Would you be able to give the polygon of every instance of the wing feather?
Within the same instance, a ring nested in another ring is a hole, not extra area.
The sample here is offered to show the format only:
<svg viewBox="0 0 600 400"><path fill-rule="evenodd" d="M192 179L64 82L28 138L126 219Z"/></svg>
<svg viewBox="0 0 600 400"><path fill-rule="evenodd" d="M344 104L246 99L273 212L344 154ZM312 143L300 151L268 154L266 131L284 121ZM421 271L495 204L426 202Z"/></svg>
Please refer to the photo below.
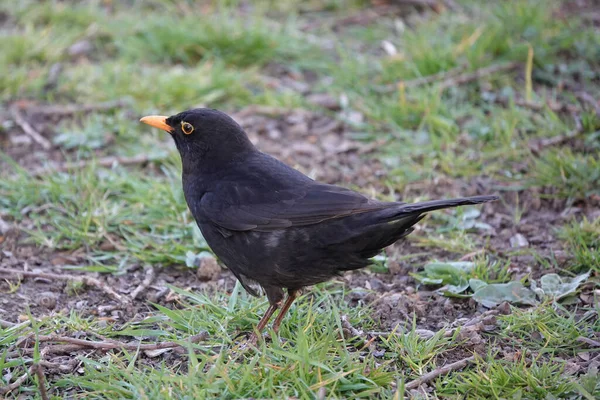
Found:
<svg viewBox="0 0 600 400"><path fill-rule="evenodd" d="M372 200L354 191L341 187L311 182L298 188L265 192L262 188L242 187L232 181L229 185L221 184L216 191L207 193L202 197L201 206L204 215L208 216L214 223L223 228L235 231L268 231L295 226L304 226L318 223L325 220L388 207L388 203L383 203Z"/></svg>

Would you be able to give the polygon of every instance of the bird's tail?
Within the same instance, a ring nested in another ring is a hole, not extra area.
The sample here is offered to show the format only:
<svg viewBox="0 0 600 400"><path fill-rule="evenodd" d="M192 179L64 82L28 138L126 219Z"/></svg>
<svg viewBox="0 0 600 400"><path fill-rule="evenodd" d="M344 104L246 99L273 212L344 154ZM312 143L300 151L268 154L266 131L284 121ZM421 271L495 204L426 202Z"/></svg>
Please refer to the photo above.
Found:
<svg viewBox="0 0 600 400"><path fill-rule="evenodd" d="M378 211L375 218L367 217L363 221L358 221L347 243L351 244L351 248L355 251L359 249L358 253L364 258L369 258L374 256L383 248L388 246L411 233L414 225L420 221L430 211L467 205L474 205L496 200L498 196L488 195L490 196L479 196L442 200L438 200L406 204L400 203L385 210Z"/></svg>
<svg viewBox="0 0 600 400"><path fill-rule="evenodd" d="M497 200L500 198L494 195L486 195L484 196L476 196L442 200L437 200L415 203L403 204L396 209L395 209L399 215L410 213L424 213L436 210L466 205L474 205Z"/></svg>
<svg viewBox="0 0 600 400"><path fill-rule="evenodd" d="M369 263L368 259L378 254L381 250L406 236L414 230L413 226L421 220L427 212L441 209L467 205L474 205L496 200L498 196L488 195L442 200L438 200L415 203L390 203L387 208L356 215L341 219L337 225L331 225L331 229L335 231L327 236L327 244L340 253L340 263L339 270L350 270L364 267Z"/></svg>

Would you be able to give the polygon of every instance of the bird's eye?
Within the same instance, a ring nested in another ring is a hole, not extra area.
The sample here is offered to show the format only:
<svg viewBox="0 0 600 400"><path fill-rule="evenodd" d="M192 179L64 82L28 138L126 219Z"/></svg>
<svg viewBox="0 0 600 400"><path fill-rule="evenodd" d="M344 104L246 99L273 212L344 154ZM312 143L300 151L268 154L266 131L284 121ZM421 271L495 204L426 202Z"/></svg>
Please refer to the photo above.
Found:
<svg viewBox="0 0 600 400"><path fill-rule="evenodd" d="M182 122L181 125L182 130L184 134L188 135L190 134L194 131L194 127L189 123L185 122Z"/></svg>

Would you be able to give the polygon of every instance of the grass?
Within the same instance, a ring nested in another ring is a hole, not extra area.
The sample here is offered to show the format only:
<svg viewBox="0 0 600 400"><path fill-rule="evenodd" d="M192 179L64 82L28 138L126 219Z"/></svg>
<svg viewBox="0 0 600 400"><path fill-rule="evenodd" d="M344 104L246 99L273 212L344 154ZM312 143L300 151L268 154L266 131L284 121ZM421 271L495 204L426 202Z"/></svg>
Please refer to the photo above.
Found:
<svg viewBox="0 0 600 400"><path fill-rule="evenodd" d="M569 225L564 226L558 234L567 244L575 259L572 268L575 272L589 270L597 271L600 266L600 218L590 221L584 218L581 222L574 221Z"/></svg>
<svg viewBox="0 0 600 400"><path fill-rule="evenodd" d="M365 25L330 29L330 23L373 6L366 1L284 2L192 2L159 0L150 2L22 2L0 5L0 101L5 105L20 100L44 103L93 103L125 98L128 107L45 123L65 159L91 161L87 168L35 178L28 165L8 151L0 153L0 216L23 231L23 243L50 254L76 252L85 261L68 269L124 275L133 265L184 266L189 254L209 250L184 203L180 182L179 159L168 139L136 122L141 114L169 114L200 105L234 111L249 105L313 109L341 120L360 113L361 121L349 122L352 136L364 141L387 140L365 162L380 161L389 173L376 184L389 190L384 199L422 200L471 193L477 185L487 192L500 189L507 212L493 212L503 230L490 236L484 223L493 217L463 209L426 218L408 242L423 254L390 256L381 271L396 262L414 272L428 260L453 261L485 249L468 276L490 282L507 282L516 271L538 276L552 269L567 275L593 271L586 292L592 299L598 284L600 217L588 211L598 199L600 120L589 102L578 100L582 89L596 100L600 95L600 34L564 2L535 0L495 2L459 1L460 9L430 10L380 18ZM358 340L341 336L343 314L353 326L366 331L383 329L378 303L354 305L347 299L365 290L334 282L319 286L296 302L276 339L254 351L236 351L234 334L251 330L266 306L266 299L253 299L238 289L202 292L171 286L174 303L146 302L144 312L131 320L113 320L77 308L38 315L23 311L16 327L0 328L0 388L41 358L38 345L31 354L11 354L20 337L50 334L100 336L116 340L177 341L184 343L184 354L170 352L152 357L140 350L79 354L81 372L48 376L53 395L80 398L347 398L370 397L395 399L420 396L404 390L404 384L450 362L473 354L473 345L459 334L445 335L445 327L437 326L429 339L421 334L428 321L451 323L457 315L416 317L417 310L408 310L409 319L375 342L377 351L368 351ZM579 339L599 330L597 306L544 303L532 308L513 308L511 315L500 317L498 330L481 334L484 348L472 366L432 380L436 398L532 398L594 398L600 395L599 381L592 368L569 372L574 362L595 354ZM582 215L554 220L544 232L555 240L511 250L509 236L532 223L527 217L538 201L555 217L567 206L577 207ZM520 67L442 89L438 82L413 87L405 82L435 74L464 73L507 62L518 62ZM312 91L343 99L340 114L309 103L301 92L284 84L287 77L307 84ZM99 168L92 160L106 155L132 156L145 153L151 160L148 166ZM69 282L63 295L72 303L88 301L88 288ZM533 151L530 143L576 132L575 140ZM31 377L8 396L40 397L36 379ZM3 297L20 293L28 282L10 279L3 287ZM46 87L51 68L58 63L63 67L53 89ZM577 124L571 115L544 104L560 103L576 108ZM186 338L204 330L209 338L200 344L188 344ZM8 122L0 125L0 134L10 137L18 130ZM91 49L87 54L74 55L71 46L86 43ZM382 39L393 45L395 55L382 51ZM467 300L447 300L470 307Z"/></svg>

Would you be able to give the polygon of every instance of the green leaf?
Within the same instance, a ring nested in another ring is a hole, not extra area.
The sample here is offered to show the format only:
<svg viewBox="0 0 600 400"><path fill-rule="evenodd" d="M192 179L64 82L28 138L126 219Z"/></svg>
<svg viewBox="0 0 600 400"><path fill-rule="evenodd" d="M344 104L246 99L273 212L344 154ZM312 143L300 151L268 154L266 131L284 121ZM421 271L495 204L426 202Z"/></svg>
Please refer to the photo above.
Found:
<svg viewBox="0 0 600 400"><path fill-rule="evenodd" d="M589 278L590 273L589 271L585 273L572 278L566 277L562 277L557 274L553 273L542 276L540 280L541 289L543 290L544 295L555 298L553 300L558 300L576 292L578 287Z"/></svg>
<svg viewBox="0 0 600 400"><path fill-rule="evenodd" d="M534 292L531 290L523 286L521 282L516 281L503 284L489 284L482 287L473 294L472 298L486 307L491 308L505 301L510 303L532 305L538 304L537 303Z"/></svg>
<svg viewBox="0 0 600 400"><path fill-rule="evenodd" d="M459 273L463 273L470 272L474 267L476 263L464 261L457 261L455 262L435 262L429 263L424 267L426 272L436 273L440 272Z"/></svg>
<svg viewBox="0 0 600 400"><path fill-rule="evenodd" d="M420 282L427 285L439 285L443 284L443 279L439 278L435 279L430 278L417 274L413 274L411 275Z"/></svg>
<svg viewBox="0 0 600 400"><path fill-rule="evenodd" d="M425 265L424 270L422 274L414 274L413 276L423 284L434 285L448 285L440 290L443 294L453 297L463 292L469 287L469 283L467 279L466 274L474 268L474 263L470 262L433 262Z"/></svg>
<svg viewBox="0 0 600 400"><path fill-rule="evenodd" d="M471 289L473 292L477 292L480 289L488 285L488 283L484 281L479 279L472 278L470 279L469 280L469 285Z"/></svg>
<svg viewBox="0 0 600 400"><path fill-rule="evenodd" d="M464 292L468 287L469 289L469 283L466 278L461 278L461 279L457 285L453 285L451 284L447 285L446 290L443 292L448 292L452 294L458 294Z"/></svg>

